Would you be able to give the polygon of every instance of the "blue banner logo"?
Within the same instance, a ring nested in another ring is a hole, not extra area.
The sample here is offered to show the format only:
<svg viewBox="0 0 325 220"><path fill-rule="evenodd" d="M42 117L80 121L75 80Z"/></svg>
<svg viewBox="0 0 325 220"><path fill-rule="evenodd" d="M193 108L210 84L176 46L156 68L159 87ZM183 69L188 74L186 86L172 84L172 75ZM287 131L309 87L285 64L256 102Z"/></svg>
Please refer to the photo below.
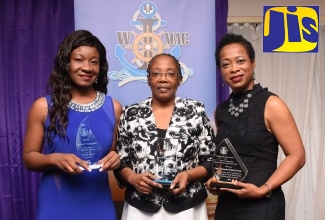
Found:
<svg viewBox="0 0 325 220"><path fill-rule="evenodd" d="M167 21L163 20L158 12L158 7L153 2L147 1L142 3L137 11L133 14L133 18L130 22L130 25L135 29L128 31L116 31L117 41L118 41L115 47L115 54L123 68L121 71L109 71L108 75L111 80L119 80L118 86L120 87L127 83L134 81L134 80L139 81L147 82L147 74L146 72L147 66L151 58L156 55L167 51L178 59L181 55L181 46L188 46L190 43L189 36L191 35L187 32L166 32L162 29L158 34L156 31L167 26ZM180 62L182 71L183 78L182 83L184 83L189 77L194 75L194 71L192 68L188 68L183 62Z"/></svg>

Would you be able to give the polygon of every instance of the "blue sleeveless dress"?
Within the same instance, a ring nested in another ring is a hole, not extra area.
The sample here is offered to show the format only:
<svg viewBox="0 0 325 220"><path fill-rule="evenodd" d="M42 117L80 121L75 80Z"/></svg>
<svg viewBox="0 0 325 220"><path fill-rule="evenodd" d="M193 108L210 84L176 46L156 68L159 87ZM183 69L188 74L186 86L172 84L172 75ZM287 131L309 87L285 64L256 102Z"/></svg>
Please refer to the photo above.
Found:
<svg viewBox="0 0 325 220"><path fill-rule="evenodd" d="M80 220L99 219L103 219L116 220L116 213L109 185L108 172L100 172L98 169L94 169L90 172L86 171L79 175L71 175L57 169L53 169L43 173L38 194L37 220L69 220L76 219ZM45 153L70 153L87 158L90 155L93 159L97 161L107 155L111 147L113 139L113 135L115 120L113 103L111 98L102 93L98 93L97 97L102 97L102 102L96 109L92 109L88 112L79 112L85 108L77 109L69 108L68 113L69 123L66 130L66 133L69 140L60 138L57 134L50 145L45 142ZM82 141L88 145L95 143L97 147L90 147L90 154L88 155L80 149L80 138L87 137ZM49 117L46 118L45 129L49 124ZM48 105L51 105L50 97L47 96Z"/></svg>

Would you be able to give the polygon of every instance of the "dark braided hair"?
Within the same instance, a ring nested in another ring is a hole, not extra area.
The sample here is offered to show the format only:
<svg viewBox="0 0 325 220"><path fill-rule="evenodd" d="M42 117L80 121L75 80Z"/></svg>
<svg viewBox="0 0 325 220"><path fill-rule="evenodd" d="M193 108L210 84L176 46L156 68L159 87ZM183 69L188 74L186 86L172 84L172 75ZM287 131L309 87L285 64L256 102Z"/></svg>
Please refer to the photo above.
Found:
<svg viewBox="0 0 325 220"><path fill-rule="evenodd" d="M48 112L50 120L50 124L48 128L46 128L47 133L46 136L48 142L52 141L53 137L57 134L62 137L66 138L66 127L68 123L68 118L67 113L68 109L68 105L72 98L71 90L72 86L72 81L70 77L70 59L72 51L81 46L88 46L97 48L100 58L100 69L97 81L93 86L95 90L107 94L107 90L108 78L107 74L108 70L108 63L106 57L106 49L99 39L90 32L86 30L77 30L66 37L60 45L54 61L54 69L53 69L48 82L46 88L51 97L52 104L49 108Z"/></svg>
<svg viewBox="0 0 325 220"><path fill-rule="evenodd" d="M220 67L220 53L223 48L228 45L236 43L242 45L245 49L251 61L251 62L255 61L255 51L251 43L241 35L234 34L232 33L228 33L222 38L218 44L215 54L216 63L219 69Z"/></svg>

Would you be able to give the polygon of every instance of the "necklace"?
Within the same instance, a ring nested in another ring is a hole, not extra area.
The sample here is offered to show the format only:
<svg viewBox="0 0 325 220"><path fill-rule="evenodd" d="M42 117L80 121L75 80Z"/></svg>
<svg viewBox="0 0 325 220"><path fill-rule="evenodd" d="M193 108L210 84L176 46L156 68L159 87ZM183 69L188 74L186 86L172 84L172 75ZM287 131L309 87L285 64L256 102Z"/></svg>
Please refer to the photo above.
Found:
<svg viewBox="0 0 325 220"><path fill-rule="evenodd" d="M249 100L252 96L252 94L250 93L248 93L245 99L240 103L239 104L236 108L233 103L233 98L230 98L229 103L229 107L228 112L235 117L238 117L240 113L241 113L245 110L244 109L248 108L249 104Z"/></svg>
<svg viewBox="0 0 325 220"><path fill-rule="evenodd" d="M105 94L97 91L96 99L92 102L87 104L80 104L72 100L69 102L68 107L76 111L81 112L90 112L94 111L98 109L104 104L105 98Z"/></svg>

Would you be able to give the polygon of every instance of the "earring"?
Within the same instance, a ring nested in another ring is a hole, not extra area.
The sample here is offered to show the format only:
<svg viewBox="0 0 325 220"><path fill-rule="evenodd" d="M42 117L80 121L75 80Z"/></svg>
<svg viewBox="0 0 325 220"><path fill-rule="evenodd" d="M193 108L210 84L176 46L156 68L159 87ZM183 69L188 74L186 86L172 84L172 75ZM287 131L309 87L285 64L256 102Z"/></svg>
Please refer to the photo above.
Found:
<svg viewBox="0 0 325 220"><path fill-rule="evenodd" d="M253 72L253 80L255 80L256 79L255 72L254 70Z"/></svg>
<svg viewBox="0 0 325 220"><path fill-rule="evenodd" d="M95 83L96 85L98 81L98 78L96 78Z"/></svg>

